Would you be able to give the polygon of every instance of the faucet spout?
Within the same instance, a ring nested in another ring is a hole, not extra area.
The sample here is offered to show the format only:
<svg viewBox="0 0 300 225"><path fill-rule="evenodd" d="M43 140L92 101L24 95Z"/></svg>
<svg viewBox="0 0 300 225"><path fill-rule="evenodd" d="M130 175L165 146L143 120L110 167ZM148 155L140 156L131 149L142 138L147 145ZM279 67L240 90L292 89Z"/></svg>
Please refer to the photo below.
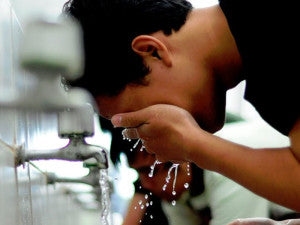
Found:
<svg viewBox="0 0 300 225"><path fill-rule="evenodd" d="M44 160L55 159L71 161L80 161L93 160L95 166L100 169L107 169L108 167L107 150L101 146L91 145L86 142L83 135L75 135L69 137L69 141L68 145L60 149L48 150L26 150L22 147L17 149L16 160L17 167L25 162L36 160Z"/></svg>
<svg viewBox="0 0 300 225"><path fill-rule="evenodd" d="M88 175L78 178L59 177L54 173L47 173L46 175L48 184L63 183L81 183L90 185L96 188L99 187L100 183L99 182L100 176L100 172L98 168L94 167L93 167L89 169L91 170L90 171Z"/></svg>

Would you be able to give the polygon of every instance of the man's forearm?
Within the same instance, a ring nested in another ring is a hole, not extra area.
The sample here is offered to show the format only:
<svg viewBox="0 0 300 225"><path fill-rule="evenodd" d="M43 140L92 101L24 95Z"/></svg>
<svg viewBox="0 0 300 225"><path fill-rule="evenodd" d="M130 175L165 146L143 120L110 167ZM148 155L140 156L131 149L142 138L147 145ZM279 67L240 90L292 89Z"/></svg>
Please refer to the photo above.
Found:
<svg viewBox="0 0 300 225"><path fill-rule="evenodd" d="M208 133L201 133L201 137L197 143L192 143L194 144L190 159L200 167L210 170L218 172L234 180L257 194L277 203L293 209L300 212L300 168L299 163L292 152L290 148L270 149L254 149L233 143Z"/></svg>

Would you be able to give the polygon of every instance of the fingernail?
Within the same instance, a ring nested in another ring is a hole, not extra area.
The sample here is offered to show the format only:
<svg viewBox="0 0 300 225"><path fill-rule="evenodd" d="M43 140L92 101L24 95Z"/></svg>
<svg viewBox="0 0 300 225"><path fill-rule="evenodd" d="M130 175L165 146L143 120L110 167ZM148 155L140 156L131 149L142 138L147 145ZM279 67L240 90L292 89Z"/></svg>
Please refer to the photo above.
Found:
<svg viewBox="0 0 300 225"><path fill-rule="evenodd" d="M119 127L121 123L122 119L122 117L120 115L116 115L112 117L111 121L114 126L115 127Z"/></svg>

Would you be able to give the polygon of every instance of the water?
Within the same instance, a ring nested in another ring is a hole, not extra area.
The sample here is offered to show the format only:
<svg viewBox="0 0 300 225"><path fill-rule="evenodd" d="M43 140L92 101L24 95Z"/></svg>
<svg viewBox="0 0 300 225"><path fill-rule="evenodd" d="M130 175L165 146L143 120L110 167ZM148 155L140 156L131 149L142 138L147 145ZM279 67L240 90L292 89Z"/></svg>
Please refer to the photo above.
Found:
<svg viewBox="0 0 300 225"><path fill-rule="evenodd" d="M190 176L190 164L188 162L187 167L187 175Z"/></svg>
<svg viewBox="0 0 300 225"><path fill-rule="evenodd" d="M179 164L174 164L175 166L174 176L173 185L173 189L172 194L175 195L176 195L175 187L177 178L177 175Z"/></svg>
<svg viewBox="0 0 300 225"><path fill-rule="evenodd" d="M130 142L131 140L131 139L126 137L125 132L128 130L126 128L122 130L123 141L124 140L126 140Z"/></svg>
<svg viewBox="0 0 300 225"><path fill-rule="evenodd" d="M151 167L150 165L150 173L148 175L149 177L153 177L155 167L157 164L161 164L161 162L157 160L156 159L154 163Z"/></svg>
<svg viewBox="0 0 300 225"><path fill-rule="evenodd" d="M171 173L174 168L174 174L173 187L172 185L173 189L172 194L175 195L176 195L175 189L176 182L178 169L179 165L180 164L174 164L169 168L168 173L168 174L165 180L166 182L162 189L164 190L162 191L165 191L169 182L170 182L171 177ZM173 194L174 192L175 194Z"/></svg>
<svg viewBox="0 0 300 225"><path fill-rule="evenodd" d="M138 139L138 141L133 145L133 149L135 149L139 143L140 141L140 139Z"/></svg>
<svg viewBox="0 0 300 225"><path fill-rule="evenodd" d="M170 181L171 177L171 173L174 168L174 178L172 188L172 195L176 195L175 187L176 183L177 175L179 164L174 164L169 168L168 173L168 174L165 180L167 182L163 185L162 190L165 191L167 187L167 186ZM163 163L155 159L154 165L150 166L150 171L148 175L149 177L153 177L154 173L155 166L158 164ZM134 147L130 149L131 152L137 147L141 140L142 139L138 139L138 141L132 146ZM131 139L125 137L124 133L126 129L122 130L123 140L126 140L131 141ZM190 164L187 164L187 175L190 176ZM187 190L189 188L189 184L185 182L184 186ZM148 204L148 202L145 204L147 208L150 204L151 206L153 203L151 200ZM170 203L174 206L176 205L176 201L174 200ZM140 151L142 151L146 148L143 145L142 146L140 149ZM145 199L147 200L148 199L148 195L145 195ZM145 207L142 204L143 208L140 209L142 209ZM152 194L150 191L150 195ZM152 219L151 217L152 215L149 217Z"/></svg>
<svg viewBox="0 0 300 225"><path fill-rule="evenodd" d="M108 170L106 169L101 169L100 172L100 178L99 182L101 190L101 207L102 205L101 219L102 225L109 225L108 218L110 210L110 192L108 176Z"/></svg>

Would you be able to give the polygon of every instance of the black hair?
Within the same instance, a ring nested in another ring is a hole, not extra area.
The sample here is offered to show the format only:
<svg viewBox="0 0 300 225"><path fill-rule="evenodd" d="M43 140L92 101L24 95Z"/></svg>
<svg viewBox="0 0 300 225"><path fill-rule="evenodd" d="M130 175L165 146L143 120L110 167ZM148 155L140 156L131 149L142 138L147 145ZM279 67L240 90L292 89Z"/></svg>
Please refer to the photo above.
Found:
<svg viewBox="0 0 300 225"><path fill-rule="evenodd" d="M66 15L70 15L79 21L83 30L85 54L85 68L83 76L71 84L71 85L85 88L91 92L93 96L105 95L106 96L113 96L118 94L130 83L146 85L144 77L150 72L148 67L144 65L142 58L132 50L131 45L132 40L137 36L143 34L150 34L159 31L163 31L167 36L179 30L185 22L188 15L192 8L191 3L186 0L70 0L65 3L63 11Z"/></svg>

